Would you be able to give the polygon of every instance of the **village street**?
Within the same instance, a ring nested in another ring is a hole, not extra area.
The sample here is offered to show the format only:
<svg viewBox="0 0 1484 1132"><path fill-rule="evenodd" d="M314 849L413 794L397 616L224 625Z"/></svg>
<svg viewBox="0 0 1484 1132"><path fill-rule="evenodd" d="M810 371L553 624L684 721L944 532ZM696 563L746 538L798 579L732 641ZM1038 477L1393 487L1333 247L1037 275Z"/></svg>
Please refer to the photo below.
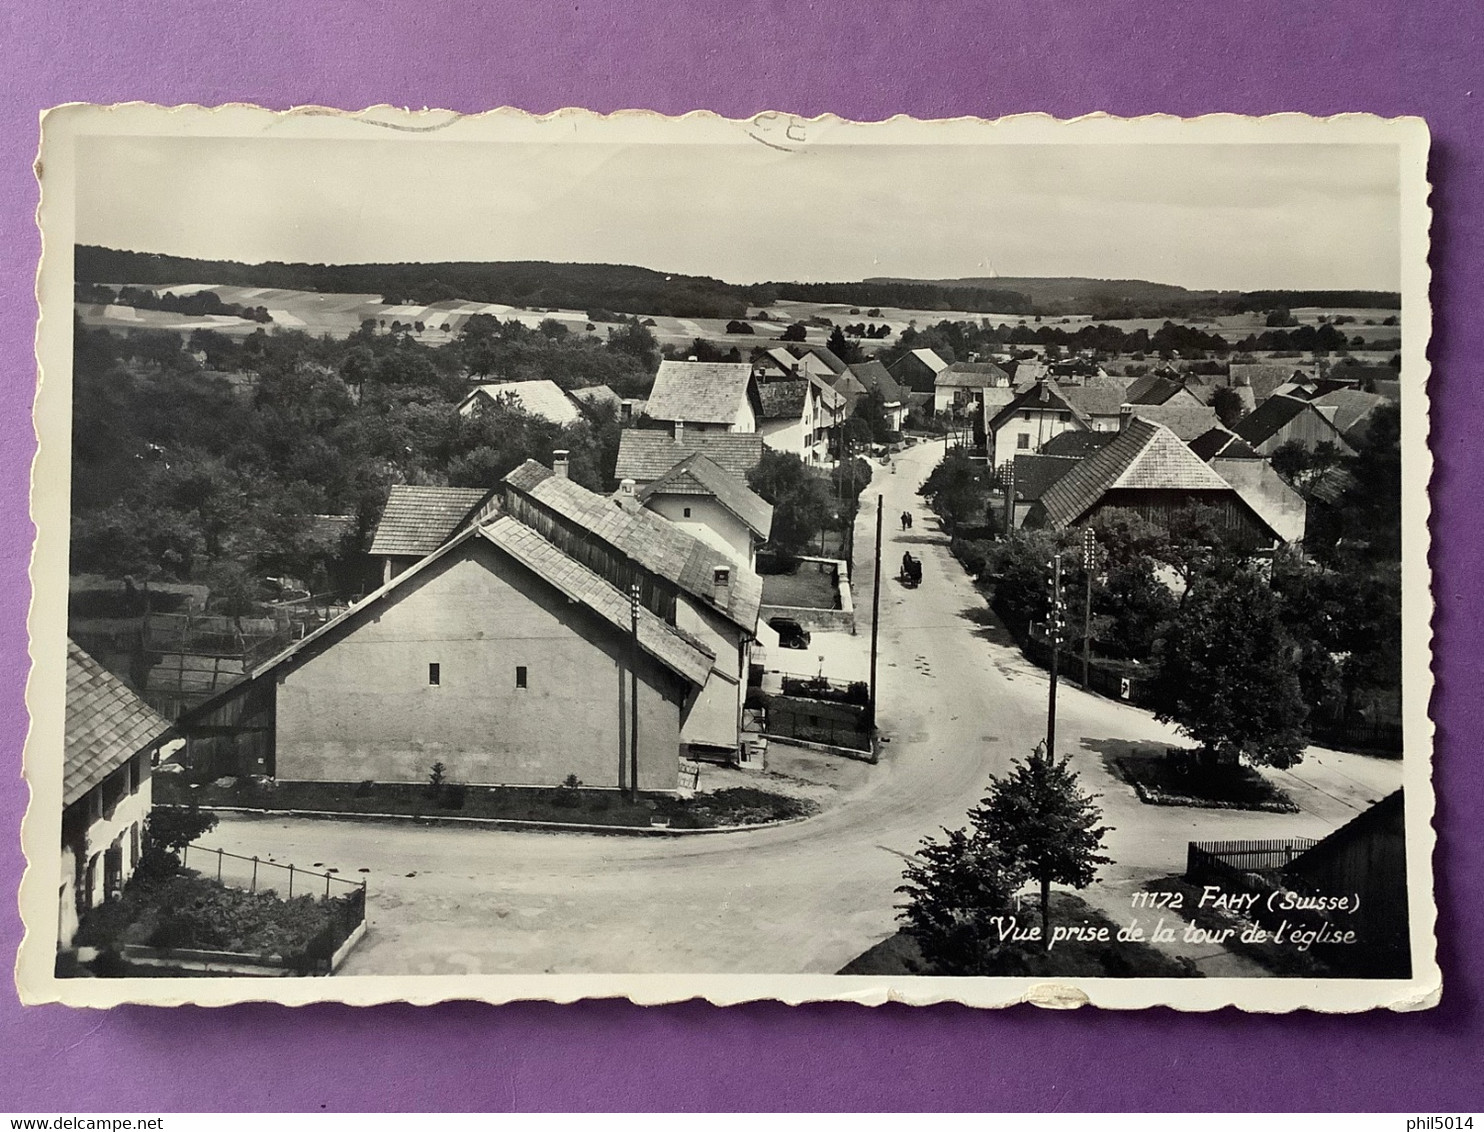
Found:
<svg viewBox="0 0 1484 1132"><path fill-rule="evenodd" d="M942 453L942 444L927 442L900 455L895 474L881 466L862 501L855 597L863 646L868 639L872 581L869 559L878 491L887 517L880 643L882 758L835 807L805 822L748 832L664 838L527 833L360 822L226 816L205 843L369 880L371 931L342 971L346 975L547 972L832 972L894 931L895 892L906 856L942 825L961 825L991 776L1030 751L1044 734L1048 678L1022 658L956 562L915 491ZM1113 864L1085 897L1121 921L1128 918L1130 891L1151 878L1183 871L1187 840L1324 835L1400 784L1400 763L1313 749L1296 772L1275 775L1303 811L1292 815L1144 806L1103 762L1131 744L1177 742L1177 736L1141 710L1088 694L1064 681L1059 695L1058 750L1071 753L1087 787L1103 795ZM925 563L924 583L911 592L894 581L895 565L908 548ZM1192 952L1208 974L1259 974L1234 956ZM903 535L895 518L906 509L916 516L915 530Z"/></svg>

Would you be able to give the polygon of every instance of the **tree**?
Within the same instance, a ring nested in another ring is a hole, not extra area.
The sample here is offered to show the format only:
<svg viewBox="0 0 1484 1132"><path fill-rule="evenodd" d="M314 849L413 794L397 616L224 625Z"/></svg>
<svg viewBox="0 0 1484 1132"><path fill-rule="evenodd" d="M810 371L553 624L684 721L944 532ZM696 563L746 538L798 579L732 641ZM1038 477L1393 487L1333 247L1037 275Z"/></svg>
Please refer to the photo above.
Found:
<svg viewBox="0 0 1484 1132"><path fill-rule="evenodd" d="M1231 764L1244 757L1250 762L1285 768L1299 763L1305 743L1304 726L1308 712L1301 690L1296 643L1283 624L1281 601L1264 578L1248 568L1236 567L1201 578L1190 588L1155 652L1155 674L1150 688L1157 719L1173 723L1199 744L1209 761Z"/></svg>
<svg viewBox="0 0 1484 1132"><path fill-rule="evenodd" d="M895 890L907 898L898 908L898 916L926 959L941 973L956 975L982 974L990 958L1004 946L996 921L1009 919L1013 897L1026 878L989 844L963 830L944 830L943 841L924 838L918 852L919 861L911 862L904 872L904 883Z"/></svg>
<svg viewBox="0 0 1484 1132"><path fill-rule="evenodd" d="M733 319L726 324L726 332L729 334L744 334L749 335L754 333L753 327L748 323L744 321Z"/></svg>
<svg viewBox="0 0 1484 1132"><path fill-rule="evenodd" d="M1266 327L1290 327L1298 325L1298 321L1287 308L1278 307L1270 310L1266 313L1265 322Z"/></svg>
<svg viewBox="0 0 1484 1132"><path fill-rule="evenodd" d="M1246 413L1245 405L1235 389L1222 385L1216 389L1212 396L1211 405L1222 425L1231 430Z"/></svg>
<svg viewBox="0 0 1484 1132"><path fill-rule="evenodd" d="M890 429L887 415L884 395L877 389L871 388L857 398L847 422L847 434L852 439L862 439L871 443L886 443L889 438Z"/></svg>
<svg viewBox="0 0 1484 1132"><path fill-rule="evenodd" d="M1101 824L1103 814L1093 795L1083 791L1069 755L1058 759L1041 744L1025 761L1015 761L1006 777L992 777L988 794L969 815L977 835L995 849L1005 863L1039 883L1042 938L1049 948L1049 897L1051 883L1069 884L1078 889L1086 888L1096 877L1097 867L1112 860L1098 852L1110 828Z"/></svg>
<svg viewBox="0 0 1484 1132"><path fill-rule="evenodd" d="M984 471L961 449L951 449L920 487L918 493L929 500L932 510L947 523L950 537L956 536L961 525L973 523L983 518L988 497L988 487L984 480Z"/></svg>
<svg viewBox="0 0 1484 1132"><path fill-rule="evenodd" d="M653 333L645 326L636 321L631 321L609 330L607 345L609 350L628 355L638 360L646 370L652 373L658 368L660 357L658 343Z"/></svg>
<svg viewBox="0 0 1484 1132"><path fill-rule="evenodd" d="M807 336L807 329L804 323L800 322L791 323L780 335L780 340L800 342L805 341Z"/></svg>
<svg viewBox="0 0 1484 1132"><path fill-rule="evenodd" d="M800 458L793 454L765 449L760 462L748 475L749 487L775 508L769 541L779 550L791 555L802 553L828 522L833 510L829 489L824 480L809 469Z"/></svg>
<svg viewBox="0 0 1484 1132"><path fill-rule="evenodd" d="M846 338L844 332L837 326L832 329L827 341L827 348L844 362L848 364L854 364L862 360L860 347Z"/></svg>
<svg viewBox="0 0 1484 1132"><path fill-rule="evenodd" d="M154 808L144 822L142 853L135 873L143 879L162 878L175 875L181 868L181 851L205 834L216 828L219 819L215 813L199 809L193 802L188 808Z"/></svg>

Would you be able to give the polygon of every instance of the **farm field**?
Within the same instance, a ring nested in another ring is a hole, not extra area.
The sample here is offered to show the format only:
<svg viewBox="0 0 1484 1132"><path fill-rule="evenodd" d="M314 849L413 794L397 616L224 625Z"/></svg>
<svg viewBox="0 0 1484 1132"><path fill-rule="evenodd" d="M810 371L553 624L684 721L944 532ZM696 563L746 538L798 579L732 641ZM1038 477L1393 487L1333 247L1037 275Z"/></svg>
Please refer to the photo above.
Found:
<svg viewBox="0 0 1484 1132"><path fill-rule="evenodd" d="M226 303L266 308L274 320L267 328L300 330L315 335L349 336L369 317L388 327L395 321L407 326L424 323L419 339L436 345L457 335L469 317L482 313L534 327L547 318L566 324L573 333L587 333L588 318L584 311L531 309L453 299L429 305L385 305L376 294L329 293L191 283L147 287L159 294L188 295L211 289ZM891 327L893 338L911 323L922 329L943 320L1035 325L1034 319L1019 315L882 307L879 315L853 314L850 305L783 300L768 306L769 319L746 318L754 334L728 334L727 319L653 316L651 329L661 344L681 346L699 338L724 346L747 347L778 338L789 324L827 318L833 323L884 322ZM187 315L115 305L80 303L75 306L83 325L113 330L158 329L185 333L200 328L236 336L249 335L261 325L250 320L222 315ZM1320 316L1354 318L1340 329L1349 337L1371 341L1399 339L1400 327L1380 325L1395 310L1298 308L1291 312L1301 324L1318 325ZM1234 340L1267 330L1262 314L1246 313L1215 318L1177 320ZM1070 332L1101 321L1124 330L1157 330L1166 319L1101 320L1072 315L1045 319L1042 324ZM829 328L809 325L806 342L823 345L828 338ZM862 348L870 354L892 339L862 341ZM616 323L596 323L592 332L603 337Z"/></svg>

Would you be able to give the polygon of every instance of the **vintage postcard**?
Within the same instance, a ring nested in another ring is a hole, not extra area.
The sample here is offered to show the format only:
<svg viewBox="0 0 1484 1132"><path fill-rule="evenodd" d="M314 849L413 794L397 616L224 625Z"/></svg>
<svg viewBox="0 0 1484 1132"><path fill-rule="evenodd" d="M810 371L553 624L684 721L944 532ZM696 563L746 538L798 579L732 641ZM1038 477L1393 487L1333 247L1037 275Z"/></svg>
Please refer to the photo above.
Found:
<svg viewBox="0 0 1484 1132"><path fill-rule="evenodd" d="M1428 135L1424 122L1364 115L855 123L832 118L413 112L130 106L55 109L43 119L34 562L20 995L67 1004L701 999L1352 1011L1436 1004L1428 525Z"/></svg>

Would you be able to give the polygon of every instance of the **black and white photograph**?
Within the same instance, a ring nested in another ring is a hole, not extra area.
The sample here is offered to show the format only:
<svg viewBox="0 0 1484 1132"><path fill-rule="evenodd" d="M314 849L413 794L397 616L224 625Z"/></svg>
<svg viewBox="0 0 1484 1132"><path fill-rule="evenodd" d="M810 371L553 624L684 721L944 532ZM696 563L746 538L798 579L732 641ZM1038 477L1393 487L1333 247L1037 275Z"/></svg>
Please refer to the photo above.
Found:
<svg viewBox="0 0 1484 1132"><path fill-rule="evenodd" d="M417 112L129 106L52 110L44 120L34 579L20 990L26 1001L76 1004L679 998L1352 1011L1430 1007L1441 989L1433 938L1428 507L1427 131L1418 119L1272 117L848 122L832 118Z"/></svg>

